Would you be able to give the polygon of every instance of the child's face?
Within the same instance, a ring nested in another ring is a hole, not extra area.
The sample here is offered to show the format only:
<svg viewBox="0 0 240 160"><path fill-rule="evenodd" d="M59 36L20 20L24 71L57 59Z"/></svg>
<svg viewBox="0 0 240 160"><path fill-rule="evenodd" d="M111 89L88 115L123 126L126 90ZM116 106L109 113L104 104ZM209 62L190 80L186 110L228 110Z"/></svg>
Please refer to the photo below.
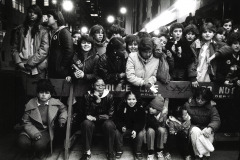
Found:
<svg viewBox="0 0 240 160"><path fill-rule="evenodd" d="M144 51L141 51L141 57L145 59L145 60L149 59L152 55L152 50L148 50Z"/></svg>
<svg viewBox="0 0 240 160"><path fill-rule="evenodd" d="M95 82L97 83L94 83L94 91L96 91L100 93L104 93L103 92L105 88L105 84L103 80L101 79L100 79Z"/></svg>
<svg viewBox="0 0 240 160"><path fill-rule="evenodd" d="M165 47L167 42L167 38L164 36L162 36L159 38L161 47Z"/></svg>
<svg viewBox="0 0 240 160"><path fill-rule="evenodd" d="M186 121L187 119L187 110L182 110L182 117L183 121Z"/></svg>
<svg viewBox="0 0 240 160"><path fill-rule="evenodd" d="M225 23L223 24L223 28L225 28L228 33L232 30L232 22L231 21L227 23Z"/></svg>
<svg viewBox="0 0 240 160"><path fill-rule="evenodd" d="M196 102L198 106L203 106L207 101L203 98L201 97L203 96L198 96L200 97L196 97Z"/></svg>
<svg viewBox="0 0 240 160"><path fill-rule="evenodd" d="M187 33L185 37L187 41L192 42L196 37L196 35L192 32L191 31Z"/></svg>
<svg viewBox="0 0 240 160"><path fill-rule="evenodd" d="M83 51L87 52L91 50L92 46L91 42L88 42L84 40L82 40L81 43L81 47Z"/></svg>
<svg viewBox="0 0 240 160"><path fill-rule="evenodd" d="M207 30L203 32L202 35L203 40L207 41L211 41L214 36L214 32L210 30Z"/></svg>
<svg viewBox="0 0 240 160"><path fill-rule="evenodd" d="M130 94L127 99L127 103L129 107L134 107L137 101L137 100L134 94Z"/></svg>
<svg viewBox="0 0 240 160"><path fill-rule="evenodd" d="M149 107L149 113L152 114L157 115L159 113L155 108Z"/></svg>
<svg viewBox="0 0 240 160"><path fill-rule="evenodd" d="M179 41L182 37L182 28L175 28L173 31L172 35L174 39L174 40Z"/></svg>
<svg viewBox="0 0 240 160"><path fill-rule="evenodd" d="M235 51L233 52L237 52L236 53L240 51L240 42L237 41L235 42L231 45L231 48Z"/></svg>
<svg viewBox="0 0 240 160"><path fill-rule="evenodd" d="M101 42L103 39L103 30L101 29L95 33L94 38L97 42Z"/></svg>
<svg viewBox="0 0 240 160"><path fill-rule="evenodd" d="M132 53L133 52L137 52L138 50L138 45L136 41L134 41L128 45L128 50Z"/></svg>
<svg viewBox="0 0 240 160"><path fill-rule="evenodd" d="M220 34L222 33L217 33L215 36L216 40L220 42L223 42L225 39L225 33Z"/></svg>
<svg viewBox="0 0 240 160"><path fill-rule="evenodd" d="M51 97L51 93L48 91L40 91L37 95L39 101L44 103L48 101Z"/></svg>

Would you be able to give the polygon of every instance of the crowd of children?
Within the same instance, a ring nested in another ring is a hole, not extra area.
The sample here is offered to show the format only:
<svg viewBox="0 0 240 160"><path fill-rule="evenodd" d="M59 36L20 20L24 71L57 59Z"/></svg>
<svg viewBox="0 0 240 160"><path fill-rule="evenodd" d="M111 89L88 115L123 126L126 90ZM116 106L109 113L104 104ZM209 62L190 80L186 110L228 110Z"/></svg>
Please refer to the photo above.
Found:
<svg viewBox="0 0 240 160"><path fill-rule="evenodd" d="M114 140L117 145L116 158L120 158L123 152L123 137L128 136L133 139L135 156L138 160L143 158L141 150L143 142L147 142L148 160L153 160L155 152L159 160L171 160L172 142L176 139L181 142L183 154L186 160L191 159L189 146L191 142L196 159L208 159L213 149L212 143L214 134L220 126L220 120L218 112L211 102L213 98L210 90L199 87L198 82L216 82L231 86L240 87L240 33L238 29L233 30L233 21L228 19L224 20L222 25L217 28L213 21L204 22L200 27L193 23L187 24L175 23L171 24L170 29L164 27L161 34L153 37L146 32L140 32L136 35L129 35L125 37L124 29L117 25L110 26L108 32L100 25L94 25L87 34L83 35L73 32L73 40L70 36L70 32L64 25L64 19L61 12L49 12L47 23L50 31L43 28L39 21L42 16L39 6L33 5L28 10L26 22L16 30L12 52L16 65L21 73L29 77L52 78L61 78L73 83L79 79L86 80L93 84L91 90L84 95L84 100L82 105L84 116L81 127L85 150L81 160L88 160L91 156L91 145L94 128L102 128L107 146L107 156L109 160L114 160ZM59 122L62 127L66 121L66 108L60 101L51 98L53 91L49 80L40 80L38 84L37 97L28 102L23 118L24 131L19 138L19 144L24 148L37 150L53 140L52 121L59 110L61 114ZM168 83L172 80L177 81L191 81L196 91L193 97L184 105L174 107L174 111L168 113L168 108L165 104L166 100L160 95L156 96L148 105L144 106L138 99L137 95L132 92L127 92L124 100L118 108L115 107L113 95L105 87L105 82L115 84L116 91L121 90L122 84L129 83L134 86L143 86L153 92L157 92L154 88L154 84L158 81L162 83ZM38 32L42 33L34 38L37 44L30 43L29 39ZM48 68L45 62L48 61Z"/></svg>

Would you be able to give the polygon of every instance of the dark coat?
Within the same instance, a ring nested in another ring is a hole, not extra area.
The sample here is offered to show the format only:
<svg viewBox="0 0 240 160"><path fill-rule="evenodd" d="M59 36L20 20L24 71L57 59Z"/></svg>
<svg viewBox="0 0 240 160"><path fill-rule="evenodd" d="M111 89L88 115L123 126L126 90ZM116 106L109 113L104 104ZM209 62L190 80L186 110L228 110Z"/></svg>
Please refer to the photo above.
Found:
<svg viewBox="0 0 240 160"><path fill-rule="evenodd" d="M67 28L65 27L60 27L51 37L48 62L48 74L50 78L63 78L67 77L70 73L70 67L74 53L73 52L73 43L72 39L71 34Z"/></svg>
<svg viewBox="0 0 240 160"><path fill-rule="evenodd" d="M97 52L94 50L90 50L88 54L86 59L84 60L83 56L81 52L81 51L75 53L74 55L72 64L74 64L80 69L84 72L84 76L83 79L86 80L91 80L96 77L96 69L99 57L99 55L95 53ZM73 72L75 72L75 69L72 68L72 77L74 77L76 76L73 76ZM80 67L77 63L77 61L81 61L81 65Z"/></svg>
<svg viewBox="0 0 240 160"><path fill-rule="evenodd" d="M142 105L138 103L133 107L129 107L126 102L123 102L120 106L118 111L116 112L115 116L114 121L116 125L118 130L121 132L123 127L125 126L128 131L129 129L132 133L133 130L137 132L135 133L139 133L144 128L145 124L145 110L144 110Z"/></svg>
<svg viewBox="0 0 240 160"><path fill-rule="evenodd" d="M109 93L109 91L108 90L104 90L104 92L101 98L101 102L100 103L96 103L96 98L90 91L85 94L84 97L84 101L83 103L84 107L85 119L87 115L92 115L90 116L96 117L97 120L101 120L100 115L104 115L104 114L108 115L110 119L113 117L114 111L114 104L113 95Z"/></svg>
<svg viewBox="0 0 240 160"><path fill-rule="evenodd" d="M166 119L164 118L165 119L160 118L160 120L157 120L153 114L151 114L147 113L146 118L146 127L145 127L146 129L150 128L154 128L152 129L156 130L160 127L165 127L166 125ZM161 115L162 117L162 112Z"/></svg>
<svg viewBox="0 0 240 160"><path fill-rule="evenodd" d="M214 132L216 132L220 126L220 122L221 123L219 114L215 106L211 105L211 102L208 103L203 106L197 106L196 102L194 99L190 98L188 102L185 103L186 108L188 113L191 118L191 122L193 126L196 126L200 128L200 129L204 129L206 127L210 127L212 128Z"/></svg>
<svg viewBox="0 0 240 160"><path fill-rule="evenodd" d="M124 55L115 55L110 57L105 54L104 54L100 56L98 64L98 70L97 72L99 77L103 78L106 83L114 84L118 84L121 80L125 80L125 78L120 78L119 75L121 73L125 73L126 69L126 62L127 60ZM116 53L111 53L114 54Z"/></svg>

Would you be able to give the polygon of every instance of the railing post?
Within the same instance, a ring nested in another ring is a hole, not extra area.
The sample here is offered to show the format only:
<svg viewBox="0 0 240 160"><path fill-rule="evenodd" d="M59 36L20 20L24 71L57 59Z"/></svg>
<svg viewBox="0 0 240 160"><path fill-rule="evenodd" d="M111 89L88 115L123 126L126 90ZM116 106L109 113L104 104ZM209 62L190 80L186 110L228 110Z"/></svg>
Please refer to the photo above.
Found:
<svg viewBox="0 0 240 160"><path fill-rule="evenodd" d="M69 145L70 143L71 127L72 112L72 108L73 96L74 85L72 82L70 85L69 97L68 106L68 111L67 126L66 132L65 147L65 152L64 159L67 160L68 160L69 156L69 147L70 149Z"/></svg>

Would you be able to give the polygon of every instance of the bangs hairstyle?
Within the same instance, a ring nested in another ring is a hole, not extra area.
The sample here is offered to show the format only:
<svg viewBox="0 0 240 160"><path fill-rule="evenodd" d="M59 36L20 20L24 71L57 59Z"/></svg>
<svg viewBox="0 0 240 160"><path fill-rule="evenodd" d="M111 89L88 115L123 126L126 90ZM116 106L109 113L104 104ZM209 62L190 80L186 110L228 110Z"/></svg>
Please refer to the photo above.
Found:
<svg viewBox="0 0 240 160"><path fill-rule="evenodd" d="M126 45L126 50L129 54L130 52L128 48L128 46L134 42L136 42L138 46L139 42L139 37L135 35L128 35L128 37L127 35L125 39Z"/></svg>
<svg viewBox="0 0 240 160"><path fill-rule="evenodd" d="M240 32L234 32L230 34L230 37L229 35L227 42L229 46L230 44L230 46L235 43L237 42L240 43Z"/></svg>
<svg viewBox="0 0 240 160"><path fill-rule="evenodd" d="M182 30L182 32L184 28L182 24L180 23L173 23L170 27L170 34L172 34L174 30L174 29L179 28L183 29Z"/></svg>
<svg viewBox="0 0 240 160"><path fill-rule="evenodd" d="M125 93L124 98L126 101L129 96L130 94L131 96L131 94L135 96L136 100L138 99L137 95L135 95L137 94L132 91L129 91Z"/></svg>
<svg viewBox="0 0 240 160"><path fill-rule="evenodd" d="M78 42L80 43L78 43L80 46L82 41L90 42L92 45L92 49L94 45L94 41L92 37L88 35L82 35Z"/></svg>
<svg viewBox="0 0 240 160"><path fill-rule="evenodd" d="M95 33L96 33L100 32L101 29L103 32L103 38L102 42L104 42L106 39L106 33L103 27L103 26L97 24L97 25L92 26L90 29L90 31L89 35L92 37L94 37Z"/></svg>
<svg viewBox="0 0 240 160"><path fill-rule="evenodd" d="M216 32L216 34L222 34L227 31L222 27L219 27Z"/></svg>
<svg viewBox="0 0 240 160"><path fill-rule="evenodd" d="M49 10L51 11L48 11L47 15L52 15L53 16L56 21L57 19L57 22L58 26L62 26L65 25L65 20L62 13L59 11L53 10Z"/></svg>
<svg viewBox="0 0 240 160"><path fill-rule="evenodd" d="M39 26L42 22L42 11L40 7L36 5L32 5L28 7L26 16L25 20L23 24L24 28L24 36L26 36L29 28L28 26L30 23L31 22L29 18L29 13L35 13L37 16L37 18L33 25L33 27L31 31L31 34L33 38L38 31L39 33Z"/></svg>
<svg viewBox="0 0 240 160"><path fill-rule="evenodd" d="M187 35L187 33L191 32L197 36L198 36L199 32L197 26L193 24L190 24L184 28L184 35Z"/></svg>
<svg viewBox="0 0 240 160"><path fill-rule="evenodd" d="M152 39L150 38L146 38L148 37L144 38L143 38L140 40L138 48L139 48L139 51L145 51L152 50L154 47L154 43Z"/></svg>
<svg viewBox="0 0 240 160"><path fill-rule="evenodd" d="M56 94L54 87L49 79L40 79L37 83L36 91L37 93L44 92L48 92L48 91L52 94L50 95Z"/></svg>
<svg viewBox="0 0 240 160"><path fill-rule="evenodd" d="M201 34L205 32L206 31L211 31L215 33L216 33L216 27L214 25L210 24L205 24L207 25L203 25L201 29Z"/></svg>
<svg viewBox="0 0 240 160"><path fill-rule="evenodd" d="M174 118L182 117L183 115L182 111L185 110L186 110L186 106L182 105L184 106L179 106L175 109L172 111L172 116L176 117Z"/></svg>
<svg viewBox="0 0 240 160"><path fill-rule="evenodd" d="M224 19L222 23L223 26L226 22L227 23L231 22L233 27L233 20L228 18L226 19Z"/></svg>
<svg viewBox="0 0 240 160"><path fill-rule="evenodd" d="M212 91L208 88L203 87L199 87L194 90L194 94L193 98L195 99L200 96L202 96L202 98L206 100L208 102L209 102L213 99L213 95Z"/></svg>
<svg viewBox="0 0 240 160"><path fill-rule="evenodd" d="M125 34L125 29L121 27L118 25L113 24L109 29L108 32L108 38L111 38L113 34L120 34L122 36L126 35Z"/></svg>

